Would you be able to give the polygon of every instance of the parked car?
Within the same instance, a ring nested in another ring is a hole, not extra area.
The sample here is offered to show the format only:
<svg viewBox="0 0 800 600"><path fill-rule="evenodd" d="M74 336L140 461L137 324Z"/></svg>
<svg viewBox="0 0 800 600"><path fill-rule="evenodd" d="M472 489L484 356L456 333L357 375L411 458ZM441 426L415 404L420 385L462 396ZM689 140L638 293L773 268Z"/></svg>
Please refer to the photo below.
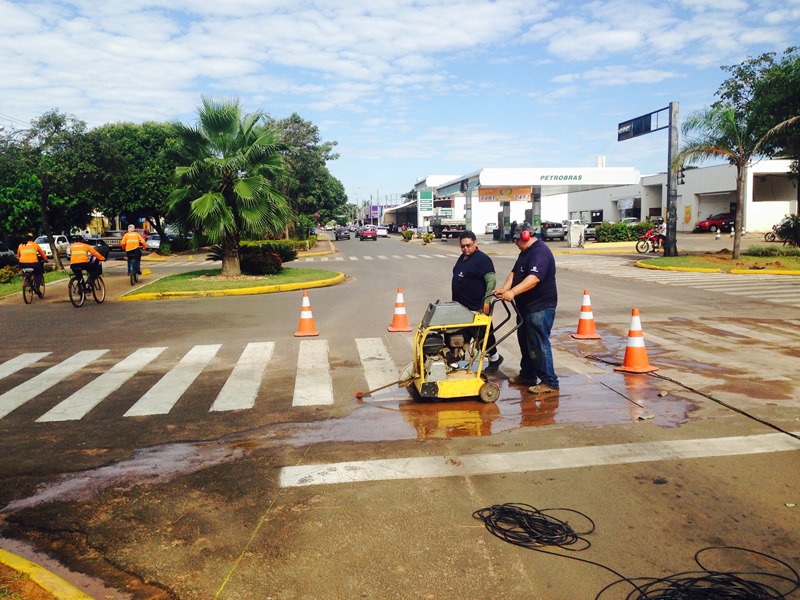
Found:
<svg viewBox="0 0 800 600"><path fill-rule="evenodd" d="M497 224L493 222L490 222L486 224L485 229L485 235L492 235L494 230L497 229Z"/></svg>
<svg viewBox="0 0 800 600"><path fill-rule="evenodd" d="M567 220L563 220L562 223L565 229L571 225L584 225L583 221L582 221L578 219L569 219Z"/></svg>
<svg viewBox="0 0 800 600"><path fill-rule="evenodd" d="M161 239L159 234L151 234L146 238L145 243L147 249L156 250L160 248Z"/></svg>
<svg viewBox="0 0 800 600"><path fill-rule="evenodd" d="M596 239L596 230L597 226L601 225L603 222L596 222L592 223L589 223L586 227L584 231L584 239Z"/></svg>
<svg viewBox="0 0 800 600"><path fill-rule="evenodd" d="M558 239L562 241L565 239L565 231L561 223L543 221L541 225L541 236L543 240L549 240Z"/></svg>
<svg viewBox="0 0 800 600"><path fill-rule="evenodd" d="M66 235L53 235L53 238L58 254L62 254L66 253L70 243ZM35 242L41 246L49 260L52 258L52 251L46 235L36 237Z"/></svg>
<svg viewBox="0 0 800 600"><path fill-rule="evenodd" d="M627 225L632 225L636 224L640 222L640 219L637 217L627 217L620 219L620 221L618 222L629 224Z"/></svg>
<svg viewBox="0 0 800 600"><path fill-rule="evenodd" d="M7 247L4 243L0 242L0 267L8 265L17 263L16 252Z"/></svg>
<svg viewBox="0 0 800 600"><path fill-rule="evenodd" d="M335 230L335 240L338 241L344 239L351 239L350 232L347 228L340 227Z"/></svg>
<svg viewBox="0 0 800 600"><path fill-rule="evenodd" d="M698 221L695 227L695 231L704 232L711 232L713 233L722 230L723 225L728 221L732 222L734 218L733 213L710 214L708 218Z"/></svg>
<svg viewBox="0 0 800 600"><path fill-rule="evenodd" d="M84 240L85 243L93 247L107 260L110 253L110 248L106 242L103 239L95 237L85 237ZM67 257L71 259L71 250L68 246L66 253ZM75 241L72 238L71 241Z"/></svg>
<svg viewBox="0 0 800 600"><path fill-rule="evenodd" d="M367 240L371 240L376 241L377 239L377 229L373 226L364 226L359 235L361 241Z"/></svg>
<svg viewBox="0 0 800 600"><path fill-rule="evenodd" d="M388 228L385 226L378 225L376 229L377 236L382 237L388 237Z"/></svg>

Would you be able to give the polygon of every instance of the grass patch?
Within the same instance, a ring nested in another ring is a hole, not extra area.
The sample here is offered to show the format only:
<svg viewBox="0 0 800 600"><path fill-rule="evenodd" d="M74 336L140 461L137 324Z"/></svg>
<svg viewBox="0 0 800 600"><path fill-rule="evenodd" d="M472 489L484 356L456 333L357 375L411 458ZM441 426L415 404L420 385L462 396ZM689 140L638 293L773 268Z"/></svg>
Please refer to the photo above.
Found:
<svg viewBox="0 0 800 600"><path fill-rule="evenodd" d="M339 272L317 269L285 268L278 274L265 276L245 276L241 278L222 278L221 268L215 269L199 270L168 276L140 288L135 292L127 295L132 296L141 293L192 292L241 289L271 285L281 285L312 282L332 278Z"/></svg>
<svg viewBox="0 0 800 600"><path fill-rule="evenodd" d="M736 261L728 254L703 254L701 255L689 255L674 257L658 257L648 258L641 261L645 264L661 267L702 268L719 269L723 271L728 271L736 269L748 269L759 270L768 269L773 270L800 271L800 257L794 256L767 257L749 256L741 256Z"/></svg>
<svg viewBox="0 0 800 600"><path fill-rule="evenodd" d="M11 282L0 284L0 297L7 296L16 293L21 293L22 285L22 276L13 278ZM44 273L45 285L57 280L68 279L71 275L71 271L53 271Z"/></svg>

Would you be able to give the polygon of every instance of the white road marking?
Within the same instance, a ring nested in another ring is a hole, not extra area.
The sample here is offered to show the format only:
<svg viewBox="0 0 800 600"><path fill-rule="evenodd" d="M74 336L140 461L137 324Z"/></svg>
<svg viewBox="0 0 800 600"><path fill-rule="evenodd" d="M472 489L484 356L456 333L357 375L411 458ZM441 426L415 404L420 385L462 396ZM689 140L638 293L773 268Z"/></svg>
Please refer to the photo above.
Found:
<svg viewBox="0 0 800 600"><path fill-rule="evenodd" d="M224 411L250 409L254 407L256 398L266 367L272 356L275 346L275 342L265 342L261 343L248 343L234 368L212 406L210 411Z"/></svg>
<svg viewBox="0 0 800 600"><path fill-rule="evenodd" d="M0 418L2 418L49 388L59 383L66 378L75 373L93 361L99 358L110 350L104 349L103 350L81 351L58 364L50 368L22 384L0 395Z"/></svg>
<svg viewBox="0 0 800 600"><path fill-rule="evenodd" d="M139 349L118 363L94 380L61 402L35 421L39 422L78 420L84 417L87 413L119 388L139 371L162 353L166 348L160 347L158 348L145 348Z"/></svg>
<svg viewBox="0 0 800 600"><path fill-rule="evenodd" d="M374 390L397 381L399 377L399 372L381 338L356 338L356 345L369 390Z"/></svg>
<svg viewBox="0 0 800 600"><path fill-rule="evenodd" d="M706 439L681 440L515 452L450 456L416 457L282 467L279 480L282 488L376 481L446 477L458 477L566 469L643 462L742 455L800 450L800 441L782 433Z"/></svg>
<svg viewBox="0 0 800 600"><path fill-rule="evenodd" d="M4 378L26 367L51 354L50 352L41 352L39 353L25 353L7 361L0 366L0 379Z"/></svg>
<svg viewBox="0 0 800 600"><path fill-rule="evenodd" d="M123 415L127 417L161 414L168 414L183 394L207 365L214 357L221 346L219 343L212 345L201 345L193 347L179 362L176 366L167 373Z"/></svg>
<svg viewBox="0 0 800 600"><path fill-rule="evenodd" d="M293 401L292 406L332 405L334 403L331 373L328 354L328 340L303 340L300 345Z"/></svg>

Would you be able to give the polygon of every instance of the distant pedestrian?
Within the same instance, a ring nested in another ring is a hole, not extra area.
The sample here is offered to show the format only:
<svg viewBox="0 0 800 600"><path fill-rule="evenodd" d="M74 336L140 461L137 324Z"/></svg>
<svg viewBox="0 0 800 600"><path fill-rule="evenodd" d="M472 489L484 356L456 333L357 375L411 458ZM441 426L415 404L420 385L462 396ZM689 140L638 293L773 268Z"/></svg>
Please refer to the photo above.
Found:
<svg viewBox="0 0 800 600"><path fill-rule="evenodd" d="M529 385L529 392L536 394L559 393L559 381L554 369L552 351L549 338L554 320L557 303L556 270L555 259L549 247L534 235L526 222L515 231L513 238L520 252L513 268L502 287L494 290L495 297L508 301L515 300L521 322L516 334L522 355L519 376L510 378L511 383Z"/></svg>

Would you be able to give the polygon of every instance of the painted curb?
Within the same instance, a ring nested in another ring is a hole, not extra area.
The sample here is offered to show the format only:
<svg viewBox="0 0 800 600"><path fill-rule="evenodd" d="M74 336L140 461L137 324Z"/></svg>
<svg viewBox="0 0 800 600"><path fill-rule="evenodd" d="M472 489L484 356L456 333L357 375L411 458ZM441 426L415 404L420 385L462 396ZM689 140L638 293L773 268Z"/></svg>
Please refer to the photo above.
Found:
<svg viewBox="0 0 800 600"><path fill-rule="evenodd" d="M716 268L700 268L682 267L660 266L647 264L639 261L635 265L636 267L654 270L676 271L685 272L717 273L724 272L720 269Z"/></svg>
<svg viewBox="0 0 800 600"><path fill-rule="evenodd" d="M45 591L51 594L58 600L93 600L93 599L59 577L39 565L4 550L0 548L0 562L10 568L21 573L27 574L33 582Z"/></svg>
<svg viewBox="0 0 800 600"><path fill-rule="evenodd" d="M308 282L246 288L240 288L224 290L214 290L187 292L174 292L146 293L130 296L126 295L116 299L118 301L128 301L174 299L199 298L230 296L252 295L309 289L330 286L342 282L345 278L344 273L339 273L334 277L328 279Z"/></svg>

